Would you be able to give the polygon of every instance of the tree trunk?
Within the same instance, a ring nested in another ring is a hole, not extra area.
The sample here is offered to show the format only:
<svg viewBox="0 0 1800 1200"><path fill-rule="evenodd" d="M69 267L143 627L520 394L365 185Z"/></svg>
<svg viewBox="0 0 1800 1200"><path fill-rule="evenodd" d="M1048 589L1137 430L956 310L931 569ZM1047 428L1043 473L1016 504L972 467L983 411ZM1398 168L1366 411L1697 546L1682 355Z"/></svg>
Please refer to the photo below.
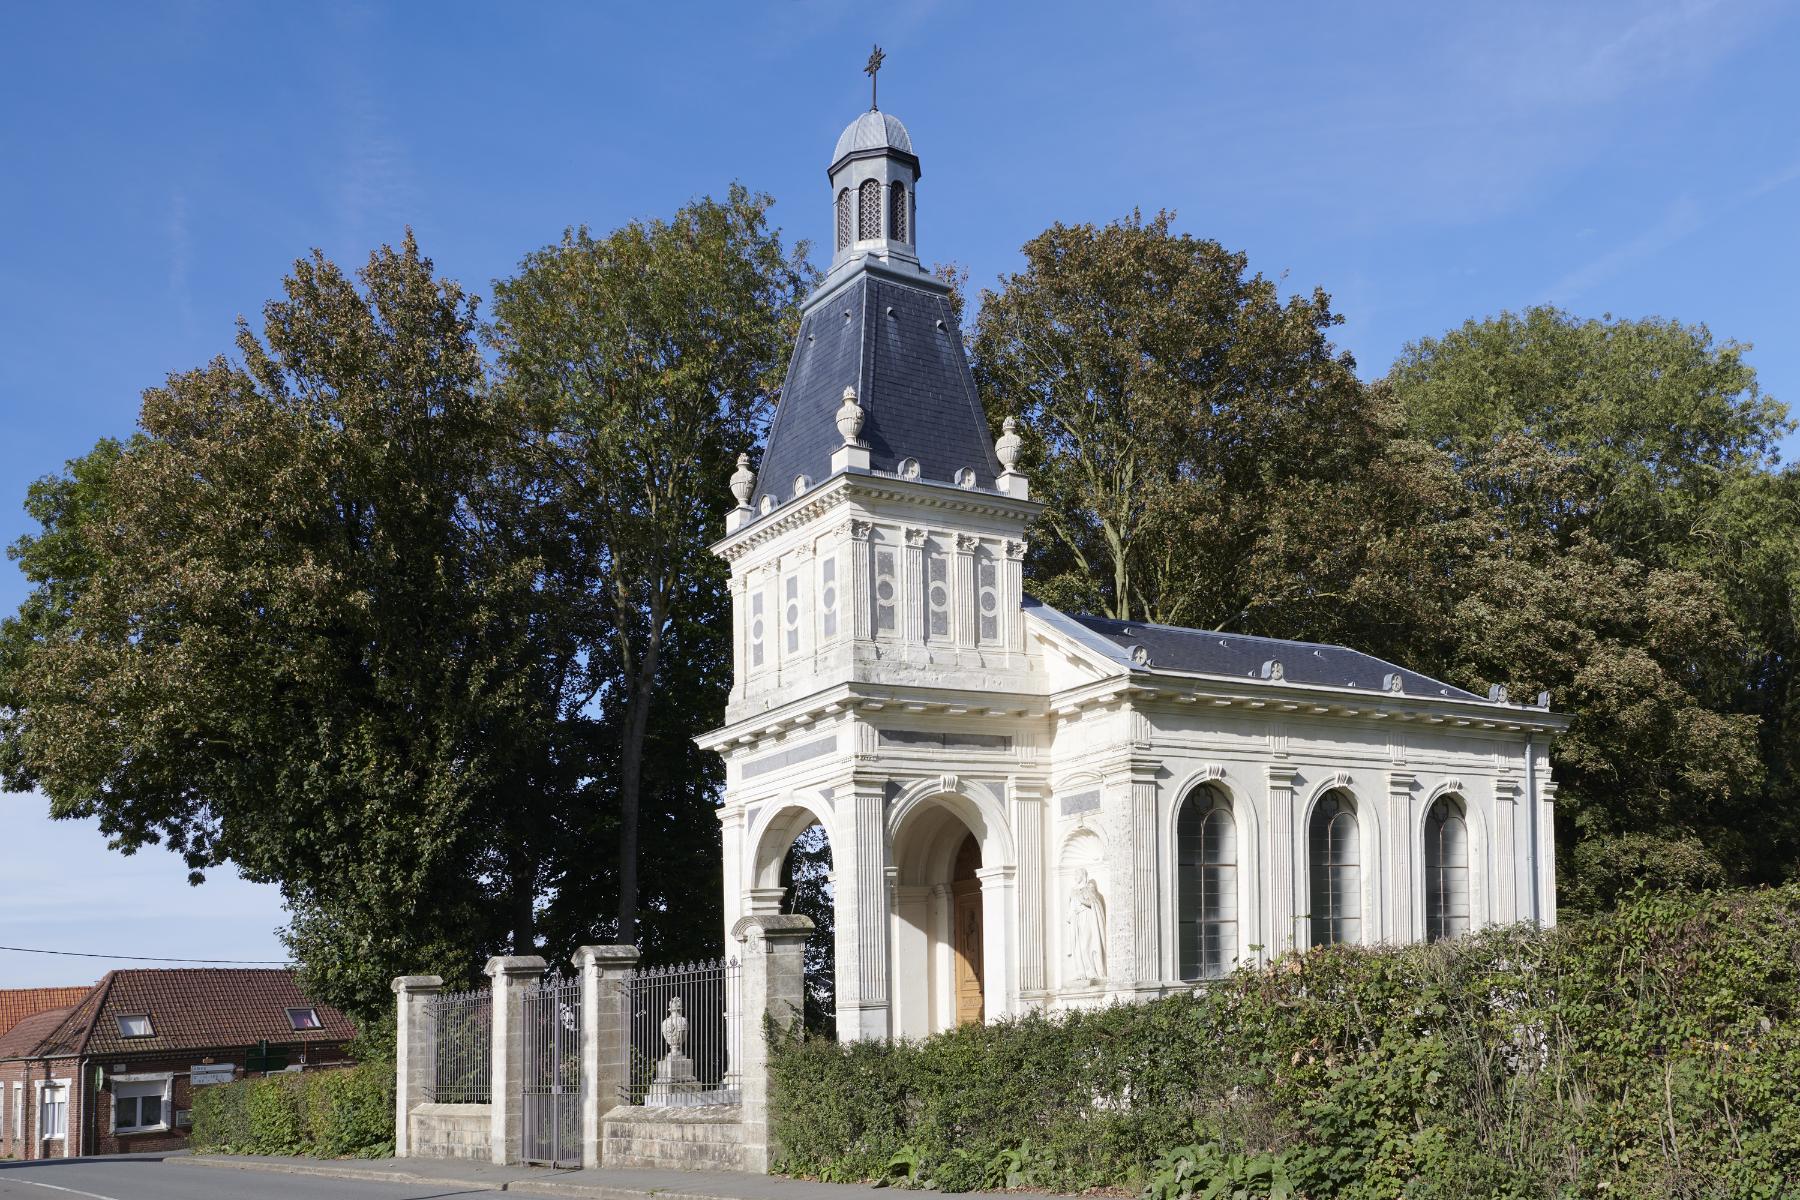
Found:
<svg viewBox="0 0 1800 1200"><path fill-rule="evenodd" d="M628 700L620 763L621 818L619 852L619 880L618 941L622 944L635 944L637 936L639 823L643 754L658 665L664 605L653 601L647 644L632 682Z"/></svg>

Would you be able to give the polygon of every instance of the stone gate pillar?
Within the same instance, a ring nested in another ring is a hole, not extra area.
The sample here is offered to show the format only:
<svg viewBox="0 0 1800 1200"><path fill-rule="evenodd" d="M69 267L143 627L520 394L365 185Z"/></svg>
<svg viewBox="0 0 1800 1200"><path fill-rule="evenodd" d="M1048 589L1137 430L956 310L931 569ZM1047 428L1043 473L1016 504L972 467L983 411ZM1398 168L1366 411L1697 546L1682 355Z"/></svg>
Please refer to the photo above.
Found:
<svg viewBox="0 0 1800 1200"><path fill-rule="evenodd" d="M810 918L792 913L743 916L733 928L733 938L740 943L741 1021L738 1052L742 1124L742 1168L748 1171L766 1173L779 1152L769 1132L769 1053L764 1018L778 1029L789 1029L804 1019L804 948L814 926Z"/></svg>
<svg viewBox="0 0 1800 1200"><path fill-rule="evenodd" d="M602 1164L603 1129L602 1118L605 1112L623 1101L620 1094L627 1080L629 1045L625 984L640 959L636 947L629 945L599 945L579 947L573 959L580 973L582 1017L581 1043L583 1092L582 1097L582 1167L596 1167Z"/></svg>
<svg viewBox="0 0 1800 1200"><path fill-rule="evenodd" d="M409 1121L411 1112L431 1095L435 1080L436 1044L436 1015L429 1001L442 991L443 981L438 975L395 977L390 985L396 996L396 1102L394 1144L395 1157L404 1158L410 1155Z"/></svg>
<svg viewBox="0 0 1800 1200"><path fill-rule="evenodd" d="M491 1024L491 1128L492 1162L503 1165L521 1162L524 1069L522 1036L524 987L538 983L548 968L545 959L535 956L497 956L489 959L484 972L490 977L493 993Z"/></svg>

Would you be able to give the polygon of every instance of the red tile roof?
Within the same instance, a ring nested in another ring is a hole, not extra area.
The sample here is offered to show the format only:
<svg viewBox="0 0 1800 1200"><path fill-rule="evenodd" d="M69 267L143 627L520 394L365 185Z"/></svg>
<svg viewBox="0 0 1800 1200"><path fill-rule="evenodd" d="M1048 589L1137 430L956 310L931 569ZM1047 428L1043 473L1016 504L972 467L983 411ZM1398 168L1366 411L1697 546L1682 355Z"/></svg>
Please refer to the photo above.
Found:
<svg viewBox="0 0 1800 1200"><path fill-rule="evenodd" d="M119 1055L149 1052L218 1049L252 1045L262 1040L281 1045L342 1042L354 1036L354 1026L338 1011L303 997L293 971L285 969L206 968L202 969L138 969L109 972L61 1021L40 1034L30 1055ZM149 1037L122 1038L117 1018L147 1014L153 1031ZM288 1008L315 1009L322 1028L295 1031L288 1018Z"/></svg>
<svg viewBox="0 0 1800 1200"><path fill-rule="evenodd" d="M91 985L80 986L9 989L0 989L0 1035L4 1035L26 1017L51 1009L66 1008L75 1004L91 990Z"/></svg>
<svg viewBox="0 0 1800 1200"><path fill-rule="evenodd" d="M0 1036L0 1061L19 1058L33 1057L38 1047L49 1033L56 1029L71 1011L71 1007L63 1007L32 1014L19 1021L11 1030Z"/></svg>

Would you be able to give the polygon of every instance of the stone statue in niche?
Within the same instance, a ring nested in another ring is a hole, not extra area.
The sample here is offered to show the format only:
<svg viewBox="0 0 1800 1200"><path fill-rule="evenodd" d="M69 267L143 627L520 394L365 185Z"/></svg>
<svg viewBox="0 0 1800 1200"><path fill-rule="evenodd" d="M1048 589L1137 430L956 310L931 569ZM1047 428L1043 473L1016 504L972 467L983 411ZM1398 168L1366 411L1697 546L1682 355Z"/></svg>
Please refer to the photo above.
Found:
<svg viewBox="0 0 1800 1200"><path fill-rule="evenodd" d="M1106 978L1104 934L1105 926L1105 903L1097 885L1083 868L1078 874L1077 881L1070 895L1067 917L1067 939L1070 974L1069 982L1078 985L1097 985Z"/></svg>

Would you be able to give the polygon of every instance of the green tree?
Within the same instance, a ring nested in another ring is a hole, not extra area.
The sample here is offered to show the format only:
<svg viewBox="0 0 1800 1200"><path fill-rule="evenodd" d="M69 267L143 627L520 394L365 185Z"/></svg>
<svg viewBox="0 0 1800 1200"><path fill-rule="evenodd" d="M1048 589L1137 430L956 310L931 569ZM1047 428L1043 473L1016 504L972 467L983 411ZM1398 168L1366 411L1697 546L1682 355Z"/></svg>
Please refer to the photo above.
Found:
<svg viewBox="0 0 1800 1200"><path fill-rule="evenodd" d="M984 295L973 343L976 372L994 418L1019 416L1026 436L1025 460L1047 509L1038 532L1033 584L1046 599L1123 618L1241 628L1257 599L1249 567L1299 488L1332 492L1374 454L1384 438L1381 413L1358 384L1349 355L1336 351L1326 335L1340 321L1319 289L1282 300L1274 281L1248 272L1246 256L1172 229L1173 214L1162 211L1148 221L1137 213L1103 227L1055 225L1025 245L1026 268Z"/></svg>
<svg viewBox="0 0 1800 1200"><path fill-rule="evenodd" d="M0 733L7 788L41 788L55 816L96 816L115 847L127 853L161 841L184 855L195 879L230 861L252 879L279 883L296 919L291 934L324 998L363 1013L382 1011L388 976L421 969L462 977L481 951L534 944L534 909L565 795L546 783L535 750L559 717L559 657L539 601L540 564L501 527L518 419L485 384L473 298L435 274L411 239L373 254L356 281L317 254L296 264L259 337L240 323L237 366L221 358L145 392L138 435L124 446L109 441L32 491L42 530L12 547L35 592L5 625Z"/></svg>
<svg viewBox="0 0 1800 1200"><path fill-rule="evenodd" d="M583 228L526 257L515 277L497 284L493 338L508 392L530 413L539 475L548 481L542 503L578 574L590 582L592 601L576 628L594 678L594 698L616 740L618 937L633 941L642 906L641 859L646 795L690 813L710 804L719 766L687 739L721 719L729 672L729 608L723 566L706 550L730 501L726 487L735 455L751 448L764 425L797 328L798 302L812 281L803 244L788 253L766 218L771 199L735 186L723 202L705 199L682 208L670 221L637 221L599 239ZM680 863L691 858L696 820L653 840L654 850L675 856L670 882L687 898ZM706 783L676 801L685 779ZM664 757L650 763L653 743Z"/></svg>
<svg viewBox="0 0 1800 1200"><path fill-rule="evenodd" d="M1537 308L1476 322L1408 347L1386 379L1411 433L1451 455L1461 479L1502 513L1505 538L1477 551L1465 576L1452 671L1546 687L1576 721L1555 755L1563 790L1564 891L1577 905L1606 903L1634 878L1668 886L1777 878L1795 870L1797 819L1794 777L1797 514L1792 473L1773 475L1774 445L1792 426L1782 405L1762 393L1738 343L1716 344L1707 328L1662 320L1583 320L1554 309Z"/></svg>

